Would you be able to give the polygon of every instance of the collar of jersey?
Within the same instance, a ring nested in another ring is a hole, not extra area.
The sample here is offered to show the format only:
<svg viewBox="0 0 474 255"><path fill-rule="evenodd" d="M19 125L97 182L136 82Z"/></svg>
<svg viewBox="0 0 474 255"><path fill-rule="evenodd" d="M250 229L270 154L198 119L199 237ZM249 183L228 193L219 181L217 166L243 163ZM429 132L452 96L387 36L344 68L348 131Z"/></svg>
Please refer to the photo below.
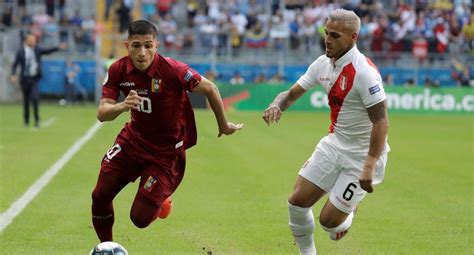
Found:
<svg viewBox="0 0 474 255"><path fill-rule="evenodd" d="M338 67L342 67L347 65L359 51L358 50L356 45L354 45L351 49L334 63L334 66Z"/></svg>

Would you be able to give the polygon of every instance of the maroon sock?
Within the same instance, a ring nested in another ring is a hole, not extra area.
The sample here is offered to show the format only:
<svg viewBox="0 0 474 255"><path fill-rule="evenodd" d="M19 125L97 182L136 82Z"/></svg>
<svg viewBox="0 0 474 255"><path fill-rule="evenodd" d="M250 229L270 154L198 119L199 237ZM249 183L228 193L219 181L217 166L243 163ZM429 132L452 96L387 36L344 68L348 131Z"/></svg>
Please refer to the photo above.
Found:
<svg viewBox="0 0 474 255"><path fill-rule="evenodd" d="M122 181L118 179L108 175L101 172L99 176L97 184L92 194L92 219L93 225L98 237L101 242L113 240L112 229L114 222L114 211L112 202L114 198L119 192L129 182Z"/></svg>
<svg viewBox="0 0 474 255"><path fill-rule="evenodd" d="M114 221L114 212L113 207L111 201L109 204L105 205L95 202L93 202L92 207L92 219L93 225L98 237L101 242L108 241L112 241L113 239L112 233L112 229Z"/></svg>

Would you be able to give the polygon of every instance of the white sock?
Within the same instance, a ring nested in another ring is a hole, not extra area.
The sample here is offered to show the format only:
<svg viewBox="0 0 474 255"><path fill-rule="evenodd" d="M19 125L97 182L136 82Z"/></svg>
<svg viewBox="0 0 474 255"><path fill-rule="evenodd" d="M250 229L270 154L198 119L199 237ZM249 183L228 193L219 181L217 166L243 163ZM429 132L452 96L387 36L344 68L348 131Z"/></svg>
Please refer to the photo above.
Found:
<svg viewBox="0 0 474 255"><path fill-rule="evenodd" d="M299 248L301 255L316 255L316 249L313 237L314 228L315 226L314 217L311 208L304 208L292 205L288 201L289 215L289 225L295 240L295 241Z"/></svg>
<svg viewBox="0 0 474 255"><path fill-rule="evenodd" d="M351 212L347 217L343 223L336 227L332 228L328 228L322 225L321 224L322 229L329 233L330 234L330 238L334 240L338 240L336 238L337 233L339 233L345 231L349 229L352 223L354 212Z"/></svg>

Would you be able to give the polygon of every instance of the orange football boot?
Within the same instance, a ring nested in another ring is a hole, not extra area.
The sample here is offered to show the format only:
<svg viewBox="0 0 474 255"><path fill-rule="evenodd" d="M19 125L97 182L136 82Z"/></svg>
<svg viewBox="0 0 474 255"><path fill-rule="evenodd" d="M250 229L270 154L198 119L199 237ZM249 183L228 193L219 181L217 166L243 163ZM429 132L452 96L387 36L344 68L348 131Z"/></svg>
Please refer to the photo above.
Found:
<svg viewBox="0 0 474 255"><path fill-rule="evenodd" d="M169 197L165 199L161 206L161 208L160 212L158 216L160 219L164 219L168 217L171 212L173 206L172 202L171 197Z"/></svg>

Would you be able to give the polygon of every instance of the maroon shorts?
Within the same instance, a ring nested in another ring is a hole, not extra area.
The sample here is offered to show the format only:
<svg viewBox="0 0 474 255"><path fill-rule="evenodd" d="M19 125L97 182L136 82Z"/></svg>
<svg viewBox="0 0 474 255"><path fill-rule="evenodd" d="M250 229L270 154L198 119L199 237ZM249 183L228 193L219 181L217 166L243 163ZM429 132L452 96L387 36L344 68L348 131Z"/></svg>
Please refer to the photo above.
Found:
<svg viewBox="0 0 474 255"><path fill-rule="evenodd" d="M102 161L100 171L108 175L113 176L126 181L133 182L140 176L140 184L138 192L156 203L156 205L161 206L162 202L176 190L183 178L185 167L185 151L183 150L175 155L159 156L155 156L153 160L139 156L143 154L132 147L128 144L123 145L116 143L113 147L108 150Z"/></svg>

